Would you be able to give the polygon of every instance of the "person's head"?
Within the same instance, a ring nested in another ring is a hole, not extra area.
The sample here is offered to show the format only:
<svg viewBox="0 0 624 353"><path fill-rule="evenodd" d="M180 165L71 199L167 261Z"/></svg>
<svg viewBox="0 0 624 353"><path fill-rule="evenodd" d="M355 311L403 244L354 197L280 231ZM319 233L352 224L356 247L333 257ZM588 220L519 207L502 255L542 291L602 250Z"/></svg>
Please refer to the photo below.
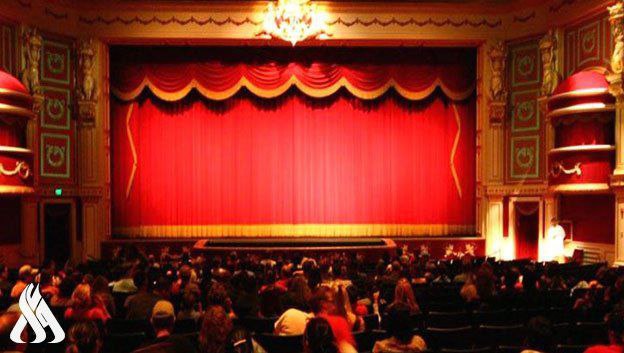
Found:
<svg viewBox="0 0 624 353"><path fill-rule="evenodd" d="M280 278L283 279L289 279L292 273L292 265L290 264L286 264L282 266L280 272Z"/></svg>
<svg viewBox="0 0 624 353"><path fill-rule="evenodd" d="M298 300L302 302L308 302L311 296L311 291L308 285L305 277L301 276L295 276L290 282L288 291Z"/></svg>
<svg viewBox="0 0 624 353"><path fill-rule="evenodd" d="M102 345L102 342L98 328L93 321L80 321L71 326L67 334L67 347L64 353L98 353Z"/></svg>
<svg viewBox="0 0 624 353"><path fill-rule="evenodd" d="M228 338L226 346L226 353L254 353L253 341L250 332L243 328L237 327L232 330Z"/></svg>
<svg viewBox="0 0 624 353"><path fill-rule="evenodd" d="M28 283L32 281L32 268L30 265L26 264L19 268L18 274L18 278L20 281Z"/></svg>
<svg viewBox="0 0 624 353"><path fill-rule="evenodd" d="M336 344L334 335L332 329L327 320L320 318L312 318L307 324L304 332L303 339L304 353L337 353L338 349Z"/></svg>
<svg viewBox="0 0 624 353"><path fill-rule="evenodd" d="M270 286L270 287L261 292L259 300L260 300L260 311L263 316L268 317L278 316L282 313L283 309L281 299L281 291L274 286Z"/></svg>
<svg viewBox="0 0 624 353"><path fill-rule="evenodd" d="M73 292L71 297L72 301L72 305L74 308L85 309L89 308L93 306L93 302L91 292L91 286L87 284L79 284Z"/></svg>
<svg viewBox="0 0 624 353"><path fill-rule="evenodd" d="M192 310L195 308L197 301L197 296L196 292L192 291L186 291L183 293L181 307L185 310Z"/></svg>
<svg viewBox="0 0 624 353"><path fill-rule="evenodd" d="M607 327L609 335L609 339L612 344L616 344L621 345L624 343L624 308L618 307L608 314L606 320Z"/></svg>
<svg viewBox="0 0 624 353"><path fill-rule="evenodd" d="M69 298L71 297L75 287L75 283L70 277L66 277L68 278L63 279L61 283L59 285L59 297L64 298Z"/></svg>
<svg viewBox="0 0 624 353"><path fill-rule="evenodd" d="M200 351L203 353L224 353L226 349L228 337L233 327L232 321L221 306L210 306L206 311L202 319L202 325L199 336Z"/></svg>
<svg viewBox="0 0 624 353"><path fill-rule="evenodd" d="M555 226L559 224L559 222L558 218L554 217L552 217L550 223L551 221L551 226Z"/></svg>
<svg viewBox="0 0 624 353"><path fill-rule="evenodd" d="M403 303L409 306L411 311L417 310L418 306L416 302L413 290L409 281L405 278L401 278L397 283L395 288L394 303Z"/></svg>
<svg viewBox="0 0 624 353"><path fill-rule="evenodd" d="M174 308L171 302L164 300L157 301L152 310L150 321L155 333L171 333L173 330L175 322L175 317Z"/></svg>
<svg viewBox="0 0 624 353"><path fill-rule="evenodd" d="M144 271L136 271L136 272L133 277L133 281L136 287L140 290L147 290L148 286L148 282L146 274Z"/></svg>
<svg viewBox="0 0 624 353"><path fill-rule="evenodd" d="M100 275L100 276L95 277L95 278L92 285L92 290L94 294L96 293L101 294L110 292L109 291L108 284L108 280L104 277Z"/></svg>
<svg viewBox="0 0 624 353"><path fill-rule="evenodd" d="M179 277L183 283L187 283L190 281L191 277L191 267L187 265L184 265L180 268L179 273Z"/></svg>
<svg viewBox="0 0 624 353"><path fill-rule="evenodd" d="M526 347L541 352L550 352L552 348L554 336L553 326L549 320L541 316L537 316L529 320L527 326Z"/></svg>
<svg viewBox="0 0 624 353"><path fill-rule="evenodd" d="M330 288L323 286L319 286L316 290L310 300L310 306L312 311L316 314L322 313L325 314L332 314L336 311L335 298L334 291Z"/></svg>
<svg viewBox="0 0 624 353"><path fill-rule="evenodd" d="M413 321L410 316L411 309L406 303L396 302L389 307L388 314L388 332L391 336L396 338L400 342L405 344L410 342L413 336L413 332L414 326Z"/></svg>
<svg viewBox="0 0 624 353"><path fill-rule="evenodd" d="M224 310L229 310L231 306L231 300L224 285L218 282L214 282L210 287L207 294L207 303L210 307L210 305L215 305L220 306L224 308Z"/></svg>

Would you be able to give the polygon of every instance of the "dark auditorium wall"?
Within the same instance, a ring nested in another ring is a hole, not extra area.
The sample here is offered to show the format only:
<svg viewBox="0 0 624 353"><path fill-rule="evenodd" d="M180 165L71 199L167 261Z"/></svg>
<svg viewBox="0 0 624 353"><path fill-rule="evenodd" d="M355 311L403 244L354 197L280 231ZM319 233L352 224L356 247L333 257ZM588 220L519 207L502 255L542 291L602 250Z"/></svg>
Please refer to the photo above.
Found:
<svg viewBox="0 0 624 353"><path fill-rule="evenodd" d="M559 210L559 219L564 222L567 221L572 221L573 232L572 239L577 242L587 242L609 244L614 244L615 239L614 224L614 216L615 208L613 195L568 195L560 197Z"/></svg>
<svg viewBox="0 0 624 353"><path fill-rule="evenodd" d="M15 244L20 242L21 223L20 214L21 206L19 198L4 197L0 197L0 245Z"/></svg>

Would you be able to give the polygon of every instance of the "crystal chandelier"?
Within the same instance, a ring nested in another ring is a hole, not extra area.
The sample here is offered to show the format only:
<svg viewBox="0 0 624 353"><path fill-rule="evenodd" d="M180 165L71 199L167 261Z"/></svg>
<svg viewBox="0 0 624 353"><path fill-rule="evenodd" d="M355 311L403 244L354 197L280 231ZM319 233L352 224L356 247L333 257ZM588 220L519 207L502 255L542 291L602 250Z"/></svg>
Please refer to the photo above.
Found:
<svg viewBox="0 0 624 353"><path fill-rule="evenodd" d="M326 14L318 10L315 4L311 4L309 0L278 0L277 3L269 3L264 17L263 26L263 31L258 35L269 38L278 38L290 42L293 46L298 42L311 38L324 39L329 36L326 30Z"/></svg>

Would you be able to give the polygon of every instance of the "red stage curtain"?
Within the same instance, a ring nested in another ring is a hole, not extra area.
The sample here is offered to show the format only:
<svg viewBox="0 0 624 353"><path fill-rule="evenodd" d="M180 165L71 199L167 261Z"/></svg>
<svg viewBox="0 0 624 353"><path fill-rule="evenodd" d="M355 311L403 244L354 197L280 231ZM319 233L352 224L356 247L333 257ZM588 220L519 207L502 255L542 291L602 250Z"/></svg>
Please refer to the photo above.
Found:
<svg viewBox="0 0 624 353"><path fill-rule="evenodd" d="M176 48L172 49L152 48L128 48L123 47L112 50L111 89L116 98L126 101L134 100L147 88L161 100L176 101L185 97L194 89L208 99L219 100L230 98L243 87L261 98L275 98L294 86L305 94L314 98L329 97L342 87L360 99L377 99L391 88L408 100L420 100L430 96L438 87L448 97L454 100L463 100L472 94L474 87L475 54L473 49L407 48L398 49L352 48L293 48L278 50L251 48L238 49L232 48Z"/></svg>
<svg viewBox="0 0 624 353"><path fill-rule="evenodd" d="M312 99L294 91L276 99L266 100L242 93L222 102L207 101L196 96L174 103L163 102L150 96L131 102L111 101L113 226L116 234L134 236L300 235L430 235L473 234L475 214L475 97L462 102L450 102L438 93L426 101L410 102L390 93L374 101L363 101L343 92L322 100Z"/></svg>
<svg viewBox="0 0 624 353"><path fill-rule="evenodd" d="M516 254L516 258L521 259L532 259L536 260L538 255L539 229L539 204L536 202L515 202L515 232Z"/></svg>

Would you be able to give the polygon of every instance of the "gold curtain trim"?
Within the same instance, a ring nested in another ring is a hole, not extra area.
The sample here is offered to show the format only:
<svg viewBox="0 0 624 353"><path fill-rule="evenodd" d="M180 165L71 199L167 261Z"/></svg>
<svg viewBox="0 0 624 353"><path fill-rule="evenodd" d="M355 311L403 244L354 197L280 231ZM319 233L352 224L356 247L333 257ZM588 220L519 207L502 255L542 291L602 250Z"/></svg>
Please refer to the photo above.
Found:
<svg viewBox="0 0 624 353"><path fill-rule="evenodd" d="M249 224L229 224L225 225L156 225L132 227L115 227L113 233L135 238L148 237L235 237L239 236L254 237L279 237L290 236L297 237L316 236L331 237L335 236L348 237L371 236L438 236L461 235L471 235L475 233L475 225L433 224Z"/></svg>
<svg viewBox="0 0 624 353"><path fill-rule="evenodd" d="M131 103L129 107L126 116L126 130L127 136L133 159L133 163L130 175L128 181L126 189L126 199L129 197L132 187L138 163L138 159L136 150L130 126L130 121L135 103Z"/></svg>
<svg viewBox="0 0 624 353"><path fill-rule="evenodd" d="M383 86L375 90L369 91L360 89L351 84L345 77L340 78L336 83L329 87L318 89L306 85L293 75L287 82L274 89L265 89L253 84L244 75L234 86L222 91L214 91L203 86L194 79L185 87L175 92L168 92L160 89L146 77L135 89L128 91L122 91L112 86L111 91L119 100L130 101L136 99L146 87L158 98L165 101L177 101L183 99L195 88L203 97L213 100L224 100L231 97L244 87L257 96L264 98L274 98L280 96L293 86L297 87L303 93L314 98L324 98L330 96L343 87L357 98L368 100L376 99L386 93L390 88L394 88L401 96L409 100L421 100L427 98L438 88L449 98L458 102L467 99L473 92L475 88L474 84L464 92L453 91L438 78L428 87L420 91L411 91L401 86L391 79Z"/></svg>
<svg viewBox="0 0 624 353"><path fill-rule="evenodd" d="M33 187L25 186L16 186L4 185L0 185L0 194L30 194L34 193L34 191Z"/></svg>
<svg viewBox="0 0 624 353"><path fill-rule="evenodd" d="M450 160L450 165L451 171L460 199L462 198L462 190L457 172L455 167L454 160L457 150L461 133L461 122L458 110L455 104L451 104L454 112L455 119L457 126L457 132L454 141L451 153Z"/></svg>

